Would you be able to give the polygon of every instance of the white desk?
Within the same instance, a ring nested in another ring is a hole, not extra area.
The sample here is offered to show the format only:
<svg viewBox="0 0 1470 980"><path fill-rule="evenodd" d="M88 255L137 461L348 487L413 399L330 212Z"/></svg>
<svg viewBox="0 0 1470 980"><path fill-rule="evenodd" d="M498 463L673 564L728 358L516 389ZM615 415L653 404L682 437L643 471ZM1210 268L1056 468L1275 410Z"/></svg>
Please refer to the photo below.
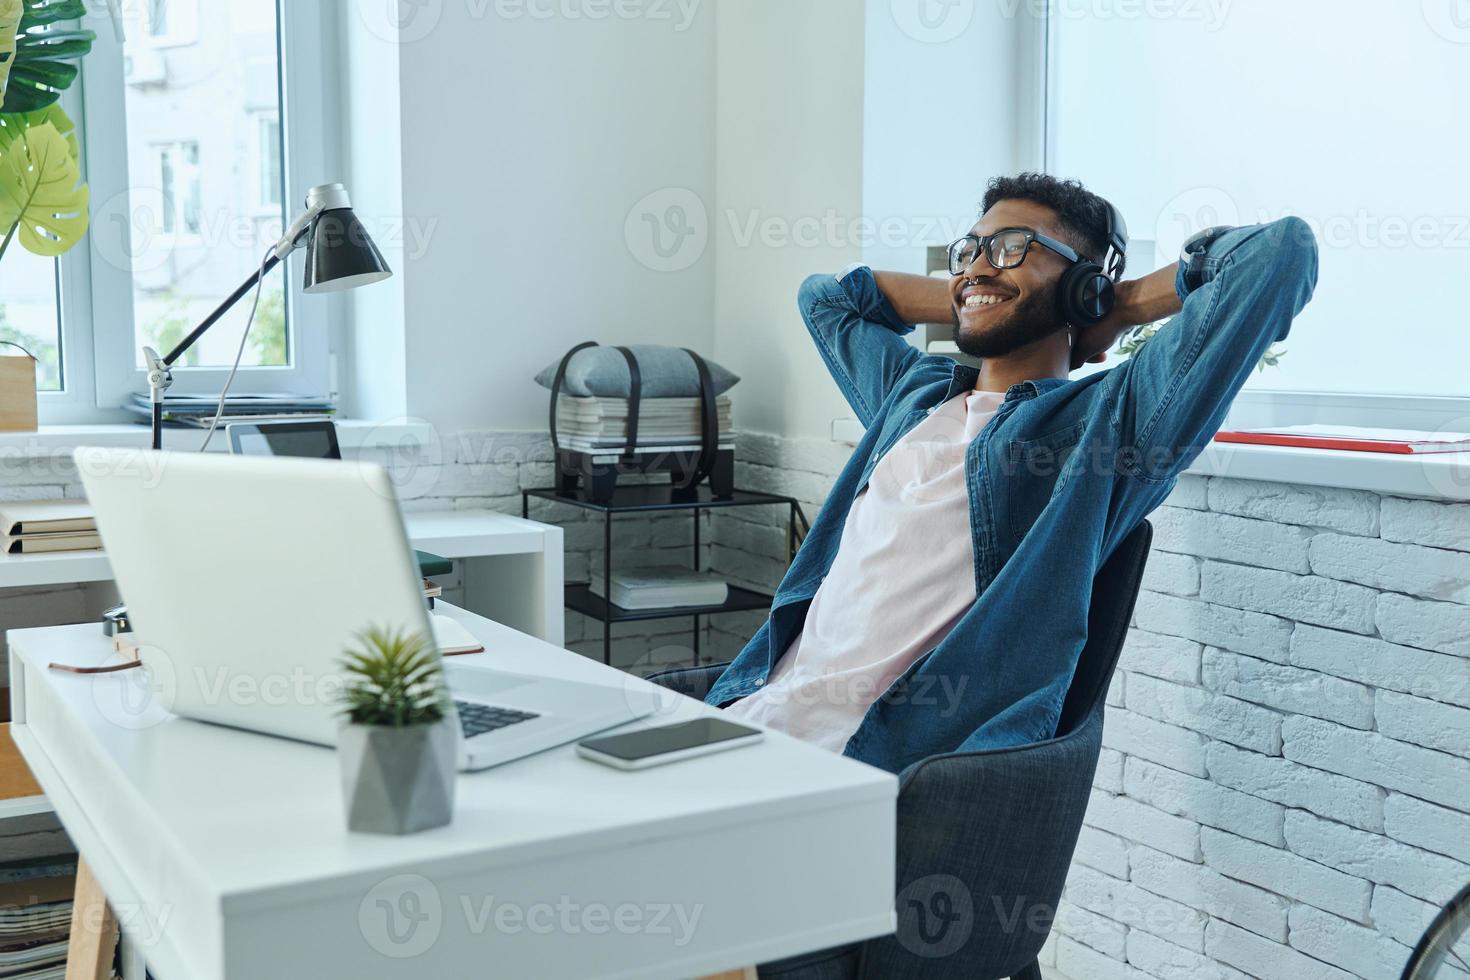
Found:
<svg viewBox="0 0 1470 980"><path fill-rule="evenodd" d="M464 559L465 604L560 647L564 641L564 608L563 529L489 510L408 512L403 516L413 546L452 559ZM0 554L0 589L109 581L113 578L110 564L104 551L20 555Z"/></svg>
<svg viewBox="0 0 1470 980"><path fill-rule="evenodd" d="M83 676L47 671L48 661L99 665L111 649L94 625L10 632L16 743L108 896L131 946L160 980L277 980L281 977L346 978L689 978L892 931L896 778L774 732L756 746L640 772L619 772L579 758L569 746L460 779L453 825L400 839L346 833L335 754L330 750L173 718L141 697L138 672ZM487 645L487 653L458 661L640 688L647 683L472 614L445 606ZM658 721L680 720L714 710L668 694L672 707Z"/></svg>

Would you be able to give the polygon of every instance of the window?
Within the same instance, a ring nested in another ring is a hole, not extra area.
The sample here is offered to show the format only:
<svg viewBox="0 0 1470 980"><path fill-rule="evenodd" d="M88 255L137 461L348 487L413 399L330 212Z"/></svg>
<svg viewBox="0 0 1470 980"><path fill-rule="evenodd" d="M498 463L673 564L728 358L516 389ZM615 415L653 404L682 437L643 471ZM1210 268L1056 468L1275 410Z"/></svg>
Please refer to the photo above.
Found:
<svg viewBox="0 0 1470 980"><path fill-rule="evenodd" d="M60 273L22 266L13 253L0 268L0 340L21 333L47 366L51 390L42 402L43 424L115 418L134 392L146 390L141 351L145 344L166 353L256 270L310 187L340 173L336 135L323 121L338 118L321 52L331 49L333 17L319 5L253 0L201 5L193 0L144 0L121 6L125 40L119 41L102 5L91 15L98 39L64 105L73 118L87 122L81 134L93 212L89 239L60 259ZM266 275L234 391L329 393L329 325L344 313L342 305L312 297L309 330L297 337L296 304L302 287L299 255ZM240 344L252 300L247 294L174 367L174 393L217 393Z"/></svg>
<svg viewBox="0 0 1470 980"><path fill-rule="evenodd" d="M154 38L166 37L168 32L168 0L149 0L148 10L149 14L149 34Z"/></svg>
<svg viewBox="0 0 1470 980"><path fill-rule="evenodd" d="M258 175L258 202L263 210L278 210L282 202L282 146L279 120L275 116L259 115L257 122L257 143L255 156Z"/></svg>
<svg viewBox="0 0 1470 980"><path fill-rule="evenodd" d="M195 237L200 235L202 206L199 167L199 143L190 141L165 145L158 147L161 204L159 217L164 233L176 237Z"/></svg>
<svg viewBox="0 0 1470 980"><path fill-rule="evenodd" d="M156 47L193 44L198 39L198 0L145 0L145 22L147 42Z"/></svg>
<svg viewBox="0 0 1470 980"><path fill-rule="evenodd" d="M22 347L38 359L37 385L39 391L58 392L63 389L60 322L56 260L31 254L18 246L6 251L4 262L0 262L0 340ZM0 355L17 353L8 347L0 351Z"/></svg>
<svg viewBox="0 0 1470 980"><path fill-rule="evenodd" d="M1322 421L1433 428L1432 410L1447 424L1468 415L1463 365L1470 356L1470 339L1454 289L1470 256L1470 205L1465 204L1463 162L1470 150L1466 128L1448 124L1470 82L1466 27L1430 15L1454 2L1361 4L1349 18L1335 0L1240 0L1231 4L1159 3L1134 16L1076 16L1075 5L1054 4L1049 23L1048 169L1079 178L1123 209L1135 242L1129 270L1139 273L1171 260L1189 232L1213 223L1246 224L1296 213L1315 229L1320 247L1320 276L1315 298L1296 323L1279 368L1254 374L1236 406L1274 407L1271 418L1256 413L1248 423Z"/></svg>

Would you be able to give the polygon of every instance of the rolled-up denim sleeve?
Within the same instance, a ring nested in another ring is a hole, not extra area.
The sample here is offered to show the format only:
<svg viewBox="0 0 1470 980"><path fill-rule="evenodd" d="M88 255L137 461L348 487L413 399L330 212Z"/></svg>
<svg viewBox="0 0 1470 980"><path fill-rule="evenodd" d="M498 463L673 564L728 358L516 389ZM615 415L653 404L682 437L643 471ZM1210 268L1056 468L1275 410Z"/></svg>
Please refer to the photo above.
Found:
<svg viewBox="0 0 1470 980"><path fill-rule="evenodd" d="M859 264L836 276L828 274L809 277L800 288L798 300L803 319L832 376L864 426L870 425L885 398L897 381L922 355L902 337L914 327L903 323L876 285L871 269Z"/></svg>
<svg viewBox="0 0 1470 980"><path fill-rule="evenodd" d="M1233 400L1271 344L1285 340L1293 320L1312 297L1317 278L1317 245L1308 225L1299 218L1289 217L1267 224L1234 229L1214 241L1205 257L1204 284L1190 291L1186 286L1182 265L1175 284L1184 305L1181 312L1120 368L1117 408L1121 449L1129 454L1128 471L1150 483L1167 483L1185 469L1204 449L1224 421Z"/></svg>

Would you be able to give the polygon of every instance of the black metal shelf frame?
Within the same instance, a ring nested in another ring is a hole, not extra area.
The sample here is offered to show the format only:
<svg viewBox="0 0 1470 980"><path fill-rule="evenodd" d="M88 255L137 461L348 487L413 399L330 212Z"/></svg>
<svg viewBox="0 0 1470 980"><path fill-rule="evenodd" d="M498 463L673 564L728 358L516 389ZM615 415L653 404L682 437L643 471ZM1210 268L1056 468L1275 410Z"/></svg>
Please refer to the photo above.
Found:
<svg viewBox="0 0 1470 980"><path fill-rule="evenodd" d="M789 563L808 525L799 502L793 497L737 490L729 497L717 497L705 486L683 491L668 485L635 485L617 488L611 500L603 505L557 493L553 487L523 490L523 517L529 518L529 500L536 498L600 513L604 521L604 583L611 583L613 551L612 532L614 515L689 510L693 519L693 569L701 569L701 535L700 514L704 511L736 507L783 505L788 508L787 538ZM731 585L727 601L719 605L638 610L623 609L593 594L586 582L566 585L565 607L603 623L603 660L611 665L611 627L613 623L688 617L693 618L693 661L698 664L700 649L700 620L705 616L731 612L769 609L773 596Z"/></svg>

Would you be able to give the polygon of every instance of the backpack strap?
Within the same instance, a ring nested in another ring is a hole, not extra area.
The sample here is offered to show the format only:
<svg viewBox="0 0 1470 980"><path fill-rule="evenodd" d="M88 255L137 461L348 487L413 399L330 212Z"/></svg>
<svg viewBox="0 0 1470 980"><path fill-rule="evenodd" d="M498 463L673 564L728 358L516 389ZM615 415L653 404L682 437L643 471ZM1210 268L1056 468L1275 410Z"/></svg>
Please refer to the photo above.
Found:
<svg viewBox="0 0 1470 980"><path fill-rule="evenodd" d="M700 379L701 421L701 450L697 467L690 479L676 485L682 490L696 486L709 476L715 466L719 441L719 427L716 396L711 374L705 360L699 355L686 347L685 351L694 363Z"/></svg>
<svg viewBox="0 0 1470 980"><path fill-rule="evenodd" d="M599 346L596 342L588 341L572 347L564 356L558 365L551 388L551 394L549 414L549 431L553 452L553 460L559 456L560 450L557 422L557 406L565 375L572 357L579 352L585 349Z"/></svg>
<svg viewBox="0 0 1470 980"><path fill-rule="evenodd" d="M627 440L626 454L630 459L636 452L641 400L641 372L635 356L629 347L620 346L616 348L624 356L629 370L630 382L628 405Z"/></svg>

